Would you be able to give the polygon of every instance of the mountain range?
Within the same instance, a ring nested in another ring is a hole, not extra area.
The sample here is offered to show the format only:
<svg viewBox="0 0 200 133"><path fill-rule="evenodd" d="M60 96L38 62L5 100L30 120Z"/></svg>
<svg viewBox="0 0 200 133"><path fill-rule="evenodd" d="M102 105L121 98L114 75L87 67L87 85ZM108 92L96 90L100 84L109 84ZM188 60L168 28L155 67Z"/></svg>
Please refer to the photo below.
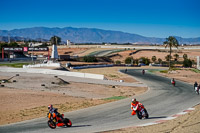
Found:
<svg viewBox="0 0 200 133"><path fill-rule="evenodd" d="M103 43L101 42L108 43L125 43L146 44L164 44L162 43L166 40L165 38L147 37L136 34L122 32L120 31L105 30L92 28L75 28L71 27L59 28L37 27L34 27L32 28L28 28L8 30L0 30L0 41L8 41L8 36L12 39L16 39L17 37L20 41L20 39L29 40L33 39L36 40L40 39L45 40L50 40L51 37L55 35L61 37L62 41L67 42L65 41L69 40L75 43ZM177 37L176 35L176 37L180 44L200 44L200 37L194 38L187 38Z"/></svg>

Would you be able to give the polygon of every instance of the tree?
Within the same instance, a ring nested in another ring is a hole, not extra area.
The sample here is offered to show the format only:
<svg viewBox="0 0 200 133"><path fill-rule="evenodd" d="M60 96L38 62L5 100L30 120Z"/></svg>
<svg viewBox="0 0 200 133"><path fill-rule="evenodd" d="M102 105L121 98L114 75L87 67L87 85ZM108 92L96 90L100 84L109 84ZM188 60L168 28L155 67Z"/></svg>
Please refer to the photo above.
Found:
<svg viewBox="0 0 200 133"><path fill-rule="evenodd" d="M154 63L157 59L156 56L152 56L152 60Z"/></svg>
<svg viewBox="0 0 200 133"><path fill-rule="evenodd" d="M133 64L133 57L127 57L125 60L125 64Z"/></svg>
<svg viewBox="0 0 200 133"><path fill-rule="evenodd" d="M172 55L175 57L175 61L178 61L179 55L177 54Z"/></svg>
<svg viewBox="0 0 200 133"><path fill-rule="evenodd" d="M139 59L135 59L135 62L138 67L139 61Z"/></svg>
<svg viewBox="0 0 200 133"><path fill-rule="evenodd" d="M170 51L169 62L169 69L171 69L171 59L172 55L171 57L172 50L172 47L174 47L178 48L179 44L176 38L172 36L168 36L170 37L166 38L166 40L163 44L165 45L165 49L167 47L171 48L170 49L169 53Z"/></svg>
<svg viewBox="0 0 200 133"><path fill-rule="evenodd" d="M184 60L188 59L188 55L186 54L183 55Z"/></svg>
<svg viewBox="0 0 200 133"><path fill-rule="evenodd" d="M145 57L141 57L139 60L139 62L144 64L149 65L150 61L151 60Z"/></svg>
<svg viewBox="0 0 200 133"><path fill-rule="evenodd" d="M184 67L192 67L192 61L189 59L184 59L183 64Z"/></svg>
<svg viewBox="0 0 200 133"><path fill-rule="evenodd" d="M54 36L50 38L50 41L52 45L57 45L61 42L61 38L57 36Z"/></svg>
<svg viewBox="0 0 200 133"><path fill-rule="evenodd" d="M162 63L162 59L159 58L158 61L160 65Z"/></svg>
<svg viewBox="0 0 200 133"><path fill-rule="evenodd" d="M171 55L166 55L168 56L165 56L166 61L170 61L171 57Z"/></svg>

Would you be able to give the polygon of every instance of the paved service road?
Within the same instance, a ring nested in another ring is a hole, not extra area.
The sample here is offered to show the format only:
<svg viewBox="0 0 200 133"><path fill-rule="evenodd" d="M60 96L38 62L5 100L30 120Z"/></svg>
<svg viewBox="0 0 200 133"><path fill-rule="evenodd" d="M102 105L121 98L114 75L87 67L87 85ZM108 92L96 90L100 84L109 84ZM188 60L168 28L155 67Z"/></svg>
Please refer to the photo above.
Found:
<svg viewBox="0 0 200 133"><path fill-rule="evenodd" d="M138 80L144 83L149 87L149 91L141 95L135 96L139 101L144 104L147 109L149 113L150 117L149 119L140 120L135 116L131 116L131 112L130 105L132 97L118 101L110 103L76 111L65 113L65 115L72 120L73 127L69 128L63 128L59 127L54 130L50 129L47 125L47 118L42 118L5 126L0 126L0 132L4 133L7 132L23 132L36 133L40 132L45 133L62 133L66 132L71 133L78 133L76 132L84 133L97 132L116 129L122 128L124 127L135 126L156 121L162 119L180 112L199 103L200 96L196 95L196 94L193 90L193 86L189 84L182 82L177 81L176 87L173 87L170 83L170 79L163 77L158 76L150 73L142 74L141 70L128 70L127 74L134 76Z"/></svg>

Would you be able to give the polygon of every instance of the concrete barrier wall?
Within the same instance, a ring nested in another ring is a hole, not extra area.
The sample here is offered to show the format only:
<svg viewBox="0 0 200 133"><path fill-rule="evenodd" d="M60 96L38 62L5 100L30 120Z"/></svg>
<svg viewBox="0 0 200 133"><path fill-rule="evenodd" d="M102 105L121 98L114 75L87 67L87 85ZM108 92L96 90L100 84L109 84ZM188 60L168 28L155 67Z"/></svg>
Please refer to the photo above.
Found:
<svg viewBox="0 0 200 133"><path fill-rule="evenodd" d="M19 72L34 73L49 74L57 75L70 76L77 77L86 78L99 79L103 80L104 79L104 75L97 74L83 73L76 72L62 71L58 70L42 69L26 68L16 68L4 67L0 67L0 72Z"/></svg>
<svg viewBox="0 0 200 133"><path fill-rule="evenodd" d="M59 63L44 63L46 64L42 64L28 65L23 65L23 68L32 68L37 67L35 68L40 67L59 67L62 65Z"/></svg>
<svg viewBox="0 0 200 133"><path fill-rule="evenodd" d="M111 64L107 64L109 65L92 65L82 66L70 67L70 69L82 69L91 68L95 68L108 67L113 67L115 65Z"/></svg>

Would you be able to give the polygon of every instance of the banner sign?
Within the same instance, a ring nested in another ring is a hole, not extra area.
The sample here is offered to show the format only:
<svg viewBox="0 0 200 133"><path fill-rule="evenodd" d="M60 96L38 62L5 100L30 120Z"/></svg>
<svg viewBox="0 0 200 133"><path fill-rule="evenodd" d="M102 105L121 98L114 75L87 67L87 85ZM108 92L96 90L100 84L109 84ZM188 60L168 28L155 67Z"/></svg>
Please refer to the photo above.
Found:
<svg viewBox="0 0 200 133"><path fill-rule="evenodd" d="M48 51L48 47L30 47L29 46L28 51Z"/></svg>
<svg viewBox="0 0 200 133"><path fill-rule="evenodd" d="M19 51L23 52L23 48L19 47L4 47L3 50L6 51L16 51L21 52Z"/></svg>
<svg viewBox="0 0 200 133"><path fill-rule="evenodd" d="M48 47L22 47L24 48L20 47L4 47L3 50L6 51L20 52L24 52L33 51L48 51Z"/></svg>

